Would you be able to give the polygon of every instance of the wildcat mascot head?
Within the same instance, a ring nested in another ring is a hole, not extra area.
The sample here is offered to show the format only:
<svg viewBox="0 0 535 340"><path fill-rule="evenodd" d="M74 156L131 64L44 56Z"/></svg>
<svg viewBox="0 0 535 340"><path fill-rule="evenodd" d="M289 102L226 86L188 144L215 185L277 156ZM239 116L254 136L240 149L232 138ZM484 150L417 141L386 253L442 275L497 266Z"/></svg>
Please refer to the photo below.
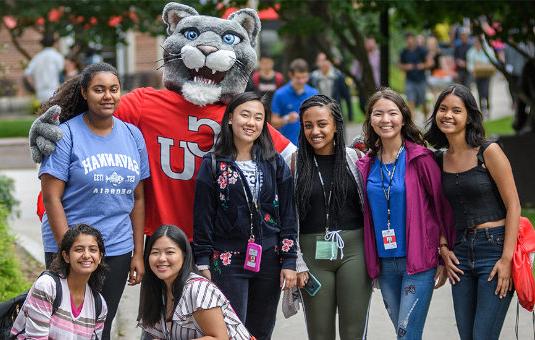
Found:
<svg viewBox="0 0 535 340"><path fill-rule="evenodd" d="M199 15L196 10L188 6L172 2L163 7L163 20L166 24L168 37L163 43L164 55L164 69L163 78L165 87L171 90L182 93L186 100L197 105L202 106L220 101L227 102L235 95L244 91L251 73L255 67L257 58L254 46L261 26L259 17L253 9L242 9L234 13L227 19Z"/></svg>

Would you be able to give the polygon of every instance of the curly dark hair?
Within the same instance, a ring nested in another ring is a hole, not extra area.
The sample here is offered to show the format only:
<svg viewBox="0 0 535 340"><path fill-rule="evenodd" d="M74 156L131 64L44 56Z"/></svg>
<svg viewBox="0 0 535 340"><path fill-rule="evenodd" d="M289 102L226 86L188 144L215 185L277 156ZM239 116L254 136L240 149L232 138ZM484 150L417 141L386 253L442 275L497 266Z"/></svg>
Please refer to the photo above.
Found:
<svg viewBox="0 0 535 340"><path fill-rule="evenodd" d="M105 248L103 239L100 231L89 225L85 224L78 224L68 229L68 230L64 235L60 245L59 249L52 262L49 270L57 274L62 277L67 278L70 272L70 264L66 262L62 254L64 252L68 253L72 247L78 236L83 234L93 236L97 243L102 259L105 257ZM89 285L93 290L101 292L107 268L103 260L102 260L95 271L91 275L88 282Z"/></svg>
<svg viewBox="0 0 535 340"><path fill-rule="evenodd" d="M183 264L173 284L174 309L178 303L182 294L186 282L191 272L197 273L196 267L193 263L193 253L188 238L182 230L173 225L161 225L153 234L149 239L148 244L146 245L144 257L145 273L142 280L138 316L138 320L146 327L151 327L160 321L161 313L164 309L164 305L162 299L166 290L164 282L155 275L150 266L149 259L151 250L155 242L160 238L165 236L172 240L180 249L183 255Z"/></svg>
<svg viewBox="0 0 535 340"><path fill-rule="evenodd" d="M438 127L436 120L437 113L444 99L449 95L454 95L461 99L467 111L467 118L465 134L465 142L472 147L480 147L485 141L485 133L483 123L483 117L482 113L479 109L476 101L469 88L460 84L452 84L442 91L438 97L433 110L432 114L426 123L426 132L424 137L427 142L436 149L441 149L450 146L445 135Z"/></svg>
<svg viewBox="0 0 535 340"><path fill-rule="evenodd" d="M365 137L365 143L370 152L373 156L377 154L381 146L381 141L377 133L373 129L371 125L371 118L374 105L381 99L385 99L391 101L397 106L401 113L404 124L401 129L401 135L404 140L409 140L417 144L425 145L423 137L421 132L413 122L411 112L401 95L389 88L381 88L372 95L368 102L365 119L363 126L363 134Z"/></svg>
<svg viewBox="0 0 535 340"><path fill-rule="evenodd" d="M62 123L88 110L87 102L82 95L82 90L87 91L90 82L95 74L101 72L108 72L113 74L120 80L118 73L115 67L106 63L103 62L92 64L84 68L80 74L62 84L48 101L42 104L37 112L38 116L45 112L51 107L58 104L61 108L60 121Z"/></svg>
<svg viewBox="0 0 535 340"><path fill-rule="evenodd" d="M310 207L310 199L314 178L316 171L314 163L314 150L305 137L303 120L304 112L313 107L327 107L335 121L336 129L334 136L334 140L335 144L334 149L335 156L333 176L336 180L333 183L333 192L332 211L338 212L343 205L347 195L347 189L349 185L346 174L346 156L343 115L339 105L334 99L324 95L314 95L303 102L300 108L300 121L301 125L300 129L299 142L300 148L298 153L296 165L298 175L296 189L296 199L299 215L305 217Z"/></svg>

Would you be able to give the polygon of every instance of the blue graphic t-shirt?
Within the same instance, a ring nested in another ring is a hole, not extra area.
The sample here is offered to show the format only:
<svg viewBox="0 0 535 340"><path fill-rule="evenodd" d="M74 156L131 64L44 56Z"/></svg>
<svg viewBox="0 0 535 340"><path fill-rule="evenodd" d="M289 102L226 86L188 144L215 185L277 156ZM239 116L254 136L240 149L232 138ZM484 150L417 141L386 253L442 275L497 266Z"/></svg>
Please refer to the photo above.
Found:
<svg viewBox="0 0 535 340"><path fill-rule="evenodd" d="M377 248L379 257L402 257L406 256L406 203L405 176L406 154L404 147L399 156L392 182L392 187L390 193L391 227L395 232L397 248L393 249L385 249L382 231L387 229L387 201L385 197L381 183L381 176L380 171L383 171L383 178L384 188L387 189L389 184L390 174L393 169L394 163L381 165L377 157L372 165L367 182L368 201L372 215Z"/></svg>
<svg viewBox="0 0 535 340"><path fill-rule="evenodd" d="M134 190L140 181L150 177L147 152L142 134L137 128L114 117L112 130L107 136L99 136L93 133L83 120L83 113L60 125L64 136L57 144L55 152L43 160L39 172L39 177L44 173L66 182L62 202L69 226L81 223L89 224L101 232L104 239L107 257L125 254L133 250L133 234L130 214L134 205ZM57 252L58 248L50 227L46 213L42 221L42 235L45 252Z"/></svg>

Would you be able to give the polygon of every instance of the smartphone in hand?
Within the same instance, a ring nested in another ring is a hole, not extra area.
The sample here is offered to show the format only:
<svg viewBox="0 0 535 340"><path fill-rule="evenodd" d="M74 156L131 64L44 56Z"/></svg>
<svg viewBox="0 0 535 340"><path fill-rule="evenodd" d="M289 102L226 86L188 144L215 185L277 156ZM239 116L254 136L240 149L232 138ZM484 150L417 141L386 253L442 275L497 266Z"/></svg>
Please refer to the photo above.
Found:
<svg viewBox="0 0 535 340"><path fill-rule="evenodd" d="M313 275L309 272L309 278L307 282L303 288L310 296L315 296L320 289L321 288L321 284L319 280Z"/></svg>

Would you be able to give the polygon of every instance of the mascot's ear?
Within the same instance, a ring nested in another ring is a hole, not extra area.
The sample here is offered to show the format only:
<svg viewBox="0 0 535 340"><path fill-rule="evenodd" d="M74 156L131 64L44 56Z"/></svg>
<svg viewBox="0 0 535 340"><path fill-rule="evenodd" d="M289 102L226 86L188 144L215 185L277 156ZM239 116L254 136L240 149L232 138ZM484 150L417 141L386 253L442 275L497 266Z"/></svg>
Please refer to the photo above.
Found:
<svg viewBox="0 0 535 340"><path fill-rule="evenodd" d="M256 11L252 9L246 8L247 9L242 9L235 12L229 16L228 20L233 20L239 23L247 32L252 46L255 47L256 43L256 39L261 28L261 23Z"/></svg>
<svg viewBox="0 0 535 340"><path fill-rule="evenodd" d="M167 34L170 35L174 32L179 21L186 17L199 15L197 11L194 8L184 5L173 2L170 2L164 7L162 15L162 20L166 23L167 27Z"/></svg>

